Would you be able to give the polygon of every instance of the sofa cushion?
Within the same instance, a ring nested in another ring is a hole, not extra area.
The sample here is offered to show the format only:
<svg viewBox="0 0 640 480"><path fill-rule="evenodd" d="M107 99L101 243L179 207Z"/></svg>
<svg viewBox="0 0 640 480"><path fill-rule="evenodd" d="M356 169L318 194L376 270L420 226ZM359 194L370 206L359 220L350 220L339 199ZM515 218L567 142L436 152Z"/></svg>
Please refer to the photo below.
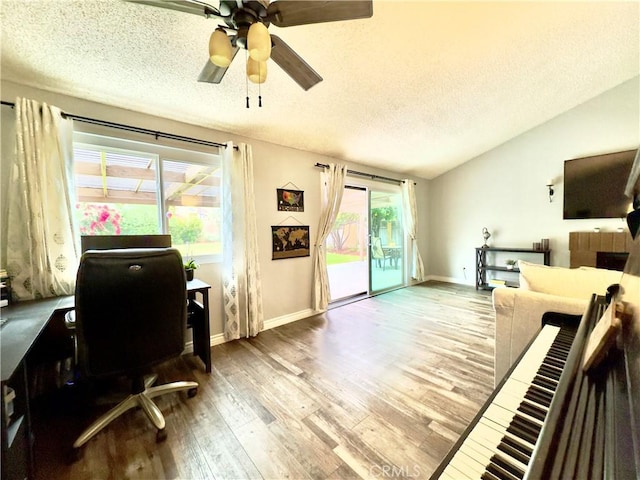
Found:
<svg viewBox="0 0 640 480"><path fill-rule="evenodd" d="M608 286L621 280L622 272L590 267L582 267L574 269L541 265L519 260L520 276L520 288L532 291L574 298L587 299L594 293L604 295Z"/></svg>

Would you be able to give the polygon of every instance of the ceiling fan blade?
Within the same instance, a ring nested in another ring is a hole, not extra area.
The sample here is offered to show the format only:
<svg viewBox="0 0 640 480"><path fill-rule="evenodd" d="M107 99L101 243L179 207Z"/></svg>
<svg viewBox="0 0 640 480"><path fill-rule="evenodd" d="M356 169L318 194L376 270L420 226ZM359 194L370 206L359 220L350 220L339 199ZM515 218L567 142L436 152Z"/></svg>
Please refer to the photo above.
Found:
<svg viewBox="0 0 640 480"><path fill-rule="evenodd" d="M271 58L295 81L306 91L321 81L322 77L314 70L294 51L281 39L275 35L271 35L272 45Z"/></svg>
<svg viewBox="0 0 640 480"><path fill-rule="evenodd" d="M202 70L198 78L198 82L204 82L208 83L219 84L223 78L228 68L229 67L220 67L214 64L209 60L207 60L206 64ZM232 53L231 62L232 62L240 47L232 47Z"/></svg>
<svg viewBox="0 0 640 480"><path fill-rule="evenodd" d="M303 0L277 0L269 5L267 19L276 26L282 27L318 23L348 20L371 17L373 13L372 0L335 0L331 1Z"/></svg>
<svg viewBox="0 0 640 480"><path fill-rule="evenodd" d="M221 17L220 12L214 7L208 4L198 0L124 0L131 3L135 3L169 9L199 15L203 15L206 17L212 16Z"/></svg>

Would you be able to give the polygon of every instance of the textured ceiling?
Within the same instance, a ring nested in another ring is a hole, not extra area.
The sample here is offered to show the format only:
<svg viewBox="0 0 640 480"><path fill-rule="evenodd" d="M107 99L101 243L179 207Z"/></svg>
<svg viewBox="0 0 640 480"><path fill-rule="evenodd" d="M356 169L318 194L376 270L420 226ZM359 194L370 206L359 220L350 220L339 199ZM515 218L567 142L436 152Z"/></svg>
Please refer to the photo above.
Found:
<svg viewBox="0 0 640 480"><path fill-rule="evenodd" d="M240 51L220 86L195 81L207 59L208 38L218 22L190 14L115 0L1 0L1 78L14 82L199 125L364 164L430 179L640 74L640 4L636 1L530 2L374 1L371 19L281 28L270 26L270 32L279 35L325 79L306 93L271 61L267 83L262 86L263 108L257 108L257 86L249 84L252 107L245 109L244 57Z"/></svg>

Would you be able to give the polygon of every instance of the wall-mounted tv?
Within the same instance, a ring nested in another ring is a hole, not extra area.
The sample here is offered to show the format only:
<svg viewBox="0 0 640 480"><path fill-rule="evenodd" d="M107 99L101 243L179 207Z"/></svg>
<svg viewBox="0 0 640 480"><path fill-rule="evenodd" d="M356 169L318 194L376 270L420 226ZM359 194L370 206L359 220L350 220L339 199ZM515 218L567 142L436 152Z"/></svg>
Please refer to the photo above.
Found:
<svg viewBox="0 0 640 480"><path fill-rule="evenodd" d="M564 161L564 202L563 219L620 218L626 217L630 207L631 199L623 194L637 150L619 152Z"/></svg>

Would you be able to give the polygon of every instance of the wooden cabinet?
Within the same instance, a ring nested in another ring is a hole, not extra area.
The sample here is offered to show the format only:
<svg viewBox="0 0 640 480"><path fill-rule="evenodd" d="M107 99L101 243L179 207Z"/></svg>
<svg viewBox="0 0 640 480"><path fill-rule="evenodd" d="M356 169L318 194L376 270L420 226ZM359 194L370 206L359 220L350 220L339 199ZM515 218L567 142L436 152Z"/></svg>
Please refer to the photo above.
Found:
<svg viewBox="0 0 640 480"><path fill-rule="evenodd" d="M520 269L516 268L510 269L505 266L501 266L488 263L487 253L491 252L500 253L517 253L530 255L535 254L543 255L543 261L544 265L550 265L550 258L551 250L538 250L519 248L478 247L476 249L476 289L490 289L495 288L487 282L487 271L513 272L518 273ZM518 285L517 281L512 282L507 282L506 285L517 287Z"/></svg>

